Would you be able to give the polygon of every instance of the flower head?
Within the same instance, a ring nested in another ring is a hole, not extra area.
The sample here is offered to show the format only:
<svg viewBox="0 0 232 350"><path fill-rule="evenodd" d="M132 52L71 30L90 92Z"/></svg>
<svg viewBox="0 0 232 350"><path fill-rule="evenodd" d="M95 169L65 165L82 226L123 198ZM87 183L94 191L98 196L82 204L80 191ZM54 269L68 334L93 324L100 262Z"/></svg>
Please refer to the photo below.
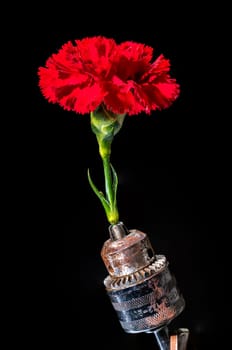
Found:
<svg viewBox="0 0 232 350"><path fill-rule="evenodd" d="M59 51L51 56L47 61L45 67L39 67L39 85L43 94L50 102L57 103L65 109L70 110L82 114L93 112L101 105L105 106L108 111L118 114L125 114L132 115L144 112L148 114L152 111L169 107L179 94L179 86L174 79L169 76L170 66L169 60L161 55L152 63L153 49L146 45L129 41L119 44L118 45L114 40L99 36L80 40L70 41L63 45Z"/></svg>
<svg viewBox="0 0 232 350"><path fill-rule="evenodd" d="M93 190L103 205L108 221L112 224L118 223L119 217L116 200L118 181L116 172L110 162L111 146L114 137L121 128L126 114L133 115L142 112L149 114L151 111L168 107L179 95L179 85L169 76L170 62L162 54L152 63L153 49L146 45L129 41L117 45L114 40L99 36L65 43L59 51L48 58L45 67L39 67L39 85L43 94L50 102L57 103L65 109L81 114L90 113L91 127L96 136L99 147L99 153L103 162L105 185L105 194L95 186L88 170L88 180Z"/></svg>

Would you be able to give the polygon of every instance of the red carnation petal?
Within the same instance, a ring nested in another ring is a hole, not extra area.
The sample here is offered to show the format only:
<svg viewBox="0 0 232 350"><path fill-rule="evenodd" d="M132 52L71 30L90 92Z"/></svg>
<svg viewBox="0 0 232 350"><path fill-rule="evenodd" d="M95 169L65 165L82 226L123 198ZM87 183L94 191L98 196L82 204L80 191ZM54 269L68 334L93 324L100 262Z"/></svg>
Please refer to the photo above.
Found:
<svg viewBox="0 0 232 350"><path fill-rule="evenodd" d="M119 83L121 82L116 80L117 84L115 84L115 80L114 78L113 80L114 82L105 84L105 87L104 87L107 92L107 94L104 98L104 102L108 110L118 114L128 113L129 115L136 114L140 113L143 109L143 107L138 101L135 96L130 90L130 86L127 84Z"/></svg>
<svg viewBox="0 0 232 350"><path fill-rule="evenodd" d="M80 59L79 55L78 48L71 43L72 42L68 42L62 46L58 53L54 54L47 60L46 65L47 69L53 69L57 70L57 78L62 80L67 79L74 79L76 83L81 83L86 80L87 80L89 76L87 71L83 67L82 61Z"/></svg>
<svg viewBox="0 0 232 350"><path fill-rule="evenodd" d="M61 70L57 69L55 65L53 66L50 65L50 68L45 68L41 67L39 70L39 76L40 78L39 85L44 96L51 102L59 102L60 98L62 98L62 94L61 91L63 91L67 94L66 92L69 88L73 90L73 86L81 86L89 81L89 77L82 74L78 74L75 72L74 74L68 73L64 77Z"/></svg>
<svg viewBox="0 0 232 350"><path fill-rule="evenodd" d="M150 67L144 74L141 78L141 81L152 82L153 82L157 79L165 79L169 78L168 72L170 71L170 61L167 59L162 55L160 55L150 66Z"/></svg>
<svg viewBox="0 0 232 350"><path fill-rule="evenodd" d="M116 47L116 42L112 39L108 39L100 36L98 37L87 38L80 40L76 40L75 42L77 45L79 55L85 69L95 75L101 75L102 77L108 73L111 67L110 59L113 54Z"/></svg>
<svg viewBox="0 0 232 350"><path fill-rule="evenodd" d="M118 55L121 57L125 57L128 61L132 61L136 62L141 61L148 63L151 61L153 53L153 48L143 44L130 41L128 41L120 44L117 49Z"/></svg>
<svg viewBox="0 0 232 350"><path fill-rule="evenodd" d="M40 80L39 85L41 89L44 96L51 102L59 102L60 98L62 97L61 93L57 94L57 91L67 91L68 86L80 86L84 83L88 82L90 78L88 74L84 70L83 72L82 66L78 60L75 60L76 48L69 41L61 48L57 54L53 54L46 62L46 67L40 67L38 72Z"/></svg>
<svg viewBox="0 0 232 350"><path fill-rule="evenodd" d="M151 64L153 50L150 46L129 41L116 46L115 40L99 36L75 41L75 43L69 42L63 45L59 51L51 56L46 63L46 67L39 67L39 86L44 96L51 102L60 104L63 108L84 114L94 110L103 102L109 110L115 113L127 113L130 115L137 114L143 111L149 113L154 110L168 107L177 97L179 93L179 86L174 79L169 77L170 63L162 54Z"/></svg>
<svg viewBox="0 0 232 350"><path fill-rule="evenodd" d="M77 113L83 114L88 113L96 109L102 102L104 97L104 93L100 86L97 84L92 84L94 85L83 88L76 87L68 94L66 96L64 95L62 99L60 99L59 103L63 108L67 110L71 110Z"/></svg>
<svg viewBox="0 0 232 350"><path fill-rule="evenodd" d="M38 72L40 80L39 81L39 86L45 98L47 98L49 101L54 103L58 101L57 100L53 86L54 87L57 83L57 73L56 69L50 68L52 69L48 69L41 67L40 67Z"/></svg>
<svg viewBox="0 0 232 350"><path fill-rule="evenodd" d="M112 66L109 57L114 51L116 45L113 39L107 39L103 37L94 37L81 40L76 40L75 45L70 42L65 43L57 53L52 55L46 62L46 67L39 68L39 85L44 96L51 102L57 102L63 107L68 110L73 110L79 113L87 113L97 108L101 102L106 92L103 92L99 84L109 72Z"/></svg>
<svg viewBox="0 0 232 350"><path fill-rule="evenodd" d="M144 106L144 111L149 114L153 110L161 109L169 107L174 100L178 97L179 93L179 85L175 81L170 79L168 83L148 84L144 84L140 86L136 85L134 92L137 97Z"/></svg>
<svg viewBox="0 0 232 350"><path fill-rule="evenodd" d="M114 73L126 82L126 81L131 79L136 81L140 77L149 65L148 64L152 58L153 50L151 47L140 44L133 42L128 41L118 45L113 61Z"/></svg>
<svg viewBox="0 0 232 350"><path fill-rule="evenodd" d="M179 84L177 84L175 79L170 79L168 82L164 83L159 83L155 85L156 89L158 90L165 100L173 102L179 95L180 91Z"/></svg>

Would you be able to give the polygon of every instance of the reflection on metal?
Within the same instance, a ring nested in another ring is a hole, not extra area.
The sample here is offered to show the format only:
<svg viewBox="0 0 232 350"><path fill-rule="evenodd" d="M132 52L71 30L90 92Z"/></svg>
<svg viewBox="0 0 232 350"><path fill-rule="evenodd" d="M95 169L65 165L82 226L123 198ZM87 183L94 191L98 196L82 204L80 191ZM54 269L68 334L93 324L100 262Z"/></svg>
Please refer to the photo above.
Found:
<svg viewBox="0 0 232 350"><path fill-rule="evenodd" d="M158 344L160 348L160 350L170 350L170 340L168 332L168 327L166 326L161 328L160 328L154 331L155 336Z"/></svg>
<svg viewBox="0 0 232 350"><path fill-rule="evenodd" d="M122 222L117 223L119 224L110 225L109 228L109 232L111 240L114 241L118 240L122 238L127 234L128 234L127 228L125 226Z"/></svg>
<svg viewBox="0 0 232 350"><path fill-rule="evenodd" d="M154 332L157 342L159 346L160 350L187 350L187 345L189 334L189 330L187 329L181 328L175 333L177 334L172 335L169 337L168 327L166 326L155 330Z"/></svg>
<svg viewBox="0 0 232 350"><path fill-rule="evenodd" d="M154 252L151 245L149 240L146 234L140 231L136 230L130 230L128 234L116 240L109 239L104 243L101 254L103 260L110 275L114 278L118 278L129 275L138 271L150 265L155 259ZM113 230L113 236L115 237L116 230ZM122 231L120 230L117 235ZM114 225L114 227L118 225Z"/></svg>
<svg viewBox="0 0 232 350"><path fill-rule="evenodd" d="M180 330L179 328L177 332L178 342L178 350L186 350L187 348L187 344L189 336L189 330L184 328L180 328Z"/></svg>
<svg viewBox="0 0 232 350"><path fill-rule="evenodd" d="M169 350L169 339L165 332L167 332L167 325L177 316L181 313L184 308L185 304L184 300L177 287L175 278L170 272L168 268L168 263L164 255L156 255L146 234L137 230L127 230L121 221L119 224L111 225L109 229L110 235L110 239L105 242L102 249L101 256L110 275L104 281L105 286L113 306L118 316L121 325L124 330L129 333L150 332L155 332L156 337L162 345L162 350Z"/></svg>
<svg viewBox="0 0 232 350"><path fill-rule="evenodd" d="M172 335L170 338L170 350L178 350L178 336L176 335Z"/></svg>

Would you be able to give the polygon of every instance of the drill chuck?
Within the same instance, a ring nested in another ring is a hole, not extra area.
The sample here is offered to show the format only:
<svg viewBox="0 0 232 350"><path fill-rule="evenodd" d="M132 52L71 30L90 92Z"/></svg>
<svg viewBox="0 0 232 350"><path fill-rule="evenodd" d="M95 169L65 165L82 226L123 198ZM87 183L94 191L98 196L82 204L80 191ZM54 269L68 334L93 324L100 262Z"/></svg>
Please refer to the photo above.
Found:
<svg viewBox="0 0 232 350"><path fill-rule="evenodd" d="M121 325L125 332L132 333L147 332L151 332L166 325L182 312L185 306L185 302L177 287L175 277L169 272L168 263L164 255L156 255L146 234L138 230L127 230L123 223L109 226L110 239L105 242L101 251L101 255L109 274L104 281L107 293L118 316Z"/></svg>

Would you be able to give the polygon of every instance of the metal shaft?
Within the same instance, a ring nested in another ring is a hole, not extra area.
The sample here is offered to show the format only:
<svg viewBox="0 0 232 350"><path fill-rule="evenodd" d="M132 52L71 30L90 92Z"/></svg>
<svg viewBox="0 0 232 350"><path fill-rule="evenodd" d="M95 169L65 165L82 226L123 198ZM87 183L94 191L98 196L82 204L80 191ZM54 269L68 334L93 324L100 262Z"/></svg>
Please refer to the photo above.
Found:
<svg viewBox="0 0 232 350"><path fill-rule="evenodd" d="M168 327L166 326L155 330L154 332L157 342L159 346L160 350L186 350L189 336L189 330L184 328L179 328L175 334L169 337L168 331Z"/></svg>
<svg viewBox="0 0 232 350"><path fill-rule="evenodd" d="M159 328L154 331L155 336L160 349L161 350L170 350L170 341L168 328L166 325L165 327Z"/></svg>

